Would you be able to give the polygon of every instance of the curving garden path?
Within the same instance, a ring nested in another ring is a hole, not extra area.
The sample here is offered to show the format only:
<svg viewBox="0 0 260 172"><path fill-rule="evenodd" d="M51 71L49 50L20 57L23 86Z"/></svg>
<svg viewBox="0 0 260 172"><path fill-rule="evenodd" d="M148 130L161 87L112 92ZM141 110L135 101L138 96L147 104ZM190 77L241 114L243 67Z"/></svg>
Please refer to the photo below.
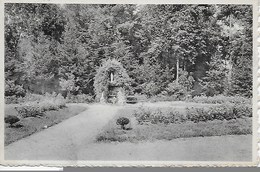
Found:
<svg viewBox="0 0 260 172"><path fill-rule="evenodd" d="M81 151L80 148L83 145L87 145L95 139L95 137L106 123L113 118L120 106L103 105L97 104L91 105L83 104L83 106L87 106L89 108L87 110L79 114L60 123L42 131L20 140L5 147L5 159L8 160L78 160L77 153Z"/></svg>

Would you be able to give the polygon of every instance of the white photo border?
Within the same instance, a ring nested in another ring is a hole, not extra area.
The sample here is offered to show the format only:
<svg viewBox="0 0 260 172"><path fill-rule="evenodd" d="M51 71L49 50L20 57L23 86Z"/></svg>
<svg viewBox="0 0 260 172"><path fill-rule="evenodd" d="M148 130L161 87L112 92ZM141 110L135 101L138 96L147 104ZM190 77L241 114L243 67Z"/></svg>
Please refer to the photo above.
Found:
<svg viewBox="0 0 260 172"><path fill-rule="evenodd" d="M0 76L0 125L0 164L6 166L38 166L61 167L69 166L80 167L86 166L89 167L192 167L196 166L203 167L246 167L259 165L260 161L260 153L258 145L260 142L260 129L259 127L260 119L258 111L258 102L260 99L260 88L257 92L259 86L258 77L260 74L260 69L258 73L258 68L260 64L259 60L258 45L257 39L258 37L258 10L258 0L1 0L0 5L0 26L0 51L1 55L0 68L1 69ZM50 161L52 160L45 161L41 160L37 161L15 160L5 160L4 157L4 96L4 12L4 3L37 3L70 4L245 4L253 6L253 102L253 131L252 161L248 162L240 162L218 161Z"/></svg>

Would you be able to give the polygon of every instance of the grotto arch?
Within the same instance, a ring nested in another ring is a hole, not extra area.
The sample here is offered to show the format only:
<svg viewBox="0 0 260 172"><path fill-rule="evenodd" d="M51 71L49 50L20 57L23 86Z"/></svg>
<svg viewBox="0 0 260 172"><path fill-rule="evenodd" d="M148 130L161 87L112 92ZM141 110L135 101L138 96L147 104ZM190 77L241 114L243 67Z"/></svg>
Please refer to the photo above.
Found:
<svg viewBox="0 0 260 172"><path fill-rule="evenodd" d="M126 90L129 88L130 78L127 73L122 64L118 61L114 59L108 59L102 63L101 67L98 68L96 74L94 78L94 89L96 96L96 101L103 103L124 104L126 101L126 94L127 96Z"/></svg>

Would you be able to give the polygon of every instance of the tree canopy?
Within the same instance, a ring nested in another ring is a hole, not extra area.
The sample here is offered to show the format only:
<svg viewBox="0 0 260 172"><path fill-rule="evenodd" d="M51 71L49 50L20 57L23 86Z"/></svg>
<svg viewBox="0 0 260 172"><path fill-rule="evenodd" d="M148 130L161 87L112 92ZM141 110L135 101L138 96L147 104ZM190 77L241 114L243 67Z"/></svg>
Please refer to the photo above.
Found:
<svg viewBox="0 0 260 172"><path fill-rule="evenodd" d="M198 95L200 91L210 95L218 94L252 96L252 5L178 5L169 4L157 5L111 4L88 4L84 5L66 4L18 4L6 3L5 8L5 75L6 83L11 83L12 87L6 87L6 95L22 95L15 90L22 92L32 92L43 93L49 91L54 91L58 92L63 89L65 83L70 83L71 87L76 88L71 90L72 94L82 93L91 95L95 95L94 78L103 60L114 59L120 62L131 79L130 85L134 93L157 95L167 90L168 85L180 79L181 71L185 71L194 78L195 82L192 89ZM210 93L210 89L217 90ZM63 87L59 84L63 83Z"/></svg>

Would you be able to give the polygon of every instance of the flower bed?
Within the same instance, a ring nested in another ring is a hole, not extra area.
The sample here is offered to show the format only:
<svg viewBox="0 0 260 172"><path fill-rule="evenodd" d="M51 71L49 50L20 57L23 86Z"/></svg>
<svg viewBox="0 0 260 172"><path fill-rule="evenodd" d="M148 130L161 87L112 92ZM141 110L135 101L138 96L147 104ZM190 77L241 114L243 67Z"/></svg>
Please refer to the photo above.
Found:
<svg viewBox="0 0 260 172"><path fill-rule="evenodd" d="M59 94L45 94L44 96L38 95L32 95L25 98L28 100L30 100L21 104L15 108L20 115L24 118L28 117L32 117L41 116L45 111L56 110L66 107L66 102L64 98Z"/></svg>
<svg viewBox="0 0 260 172"><path fill-rule="evenodd" d="M125 141L134 142L145 141L166 140L170 140L178 138L197 137L211 136L232 135L237 135L252 134L252 118L246 116L242 118L239 118L227 120L217 120L219 119L204 121L201 120L197 122L189 120L185 117L185 113L180 113L182 112L175 109L176 113L174 118L170 117L161 117L156 109L155 112L151 109L149 111L153 114L148 114L148 110L141 115L139 119L134 117L133 114L136 114L136 109L121 109L118 113L103 129L99 135L97 135L96 140L98 142L127 142ZM121 127L116 124L116 120L121 117L126 117L131 120L125 130L121 129ZM170 109L165 110L161 109L162 115ZM167 122L165 121L172 121L173 122ZM173 119L179 119L177 120L171 120Z"/></svg>
<svg viewBox="0 0 260 172"><path fill-rule="evenodd" d="M161 107L157 108L144 106L140 107L135 107L122 109L104 128L102 132L96 137L96 141L109 141L107 142L116 141L120 142L127 141L134 142L138 141L155 140L159 140L164 139L169 140L177 138L191 137L210 136L230 135L251 134L252 132L252 107L248 104L238 104L230 103L209 105L198 103L191 103L185 102L186 106L181 106L175 105L175 107ZM116 125L116 120L121 117L125 117L130 119L130 124L123 129Z"/></svg>

